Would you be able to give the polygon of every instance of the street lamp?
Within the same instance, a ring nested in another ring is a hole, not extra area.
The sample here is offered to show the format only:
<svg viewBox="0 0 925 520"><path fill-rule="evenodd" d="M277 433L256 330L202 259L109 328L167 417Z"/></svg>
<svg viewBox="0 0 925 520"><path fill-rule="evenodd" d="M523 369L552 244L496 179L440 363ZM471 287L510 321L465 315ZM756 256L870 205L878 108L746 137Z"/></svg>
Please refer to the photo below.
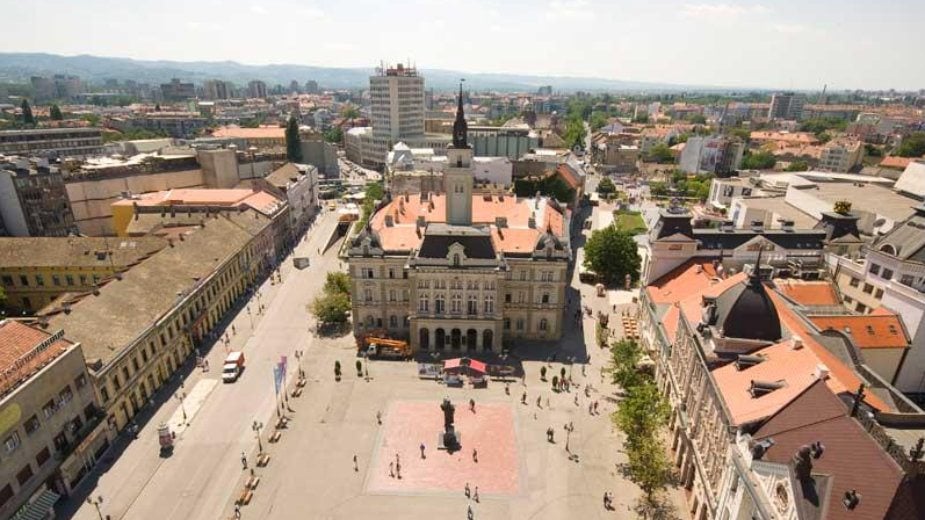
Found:
<svg viewBox="0 0 925 520"><path fill-rule="evenodd" d="M252 424L252 429L255 433L258 444L259 453L262 454L263 452L262 443L260 435L260 430L263 428L264 424L255 420L254 420Z"/></svg>
<svg viewBox="0 0 925 520"><path fill-rule="evenodd" d="M104 520L100 507L103 502L103 498L100 494L95 500L91 497L88 497L86 500L87 503L95 506L97 512L100 520Z"/></svg>
<svg viewBox="0 0 925 520"><path fill-rule="evenodd" d="M180 403L184 424L187 422L187 414L185 410L185 406L184 401L186 395L185 391L178 391L175 395L175 397ZM183 386L182 382L180 386L183 390Z"/></svg>

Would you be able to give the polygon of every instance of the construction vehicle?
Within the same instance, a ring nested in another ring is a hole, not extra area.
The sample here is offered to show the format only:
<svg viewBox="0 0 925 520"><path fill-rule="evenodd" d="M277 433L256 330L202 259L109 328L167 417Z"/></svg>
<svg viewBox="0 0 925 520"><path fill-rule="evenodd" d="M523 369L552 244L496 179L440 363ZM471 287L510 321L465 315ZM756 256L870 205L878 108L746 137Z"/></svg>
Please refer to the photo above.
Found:
<svg viewBox="0 0 925 520"><path fill-rule="evenodd" d="M392 359L408 359L412 357L412 350L407 341L391 339L378 335L366 335L358 341L361 354L369 358Z"/></svg>

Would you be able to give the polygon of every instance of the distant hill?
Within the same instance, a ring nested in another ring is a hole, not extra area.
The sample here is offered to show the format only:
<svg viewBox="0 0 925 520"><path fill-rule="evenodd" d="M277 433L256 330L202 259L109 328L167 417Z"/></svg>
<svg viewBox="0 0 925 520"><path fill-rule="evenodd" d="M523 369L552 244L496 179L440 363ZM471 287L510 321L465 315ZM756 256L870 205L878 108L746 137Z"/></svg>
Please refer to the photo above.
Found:
<svg viewBox="0 0 925 520"><path fill-rule="evenodd" d="M294 79L303 84L308 80L315 80L324 88L366 88L374 68L341 68L283 64L261 65L246 65L231 61L205 62L150 61L85 55L67 56L39 53L0 53L0 82L25 82L33 75L72 74L89 83L102 83L105 79L132 80L153 84L165 83L174 77L199 84L208 79L221 79L243 85L254 79L260 79L272 86L278 84L286 86ZM437 69L421 69L428 87L437 90L449 90L455 88L460 77L464 77L468 87L478 90L521 91L533 91L543 85L551 85L555 91L569 92L578 90L595 91L633 91L730 90L725 88L639 82L583 77L541 76L489 73L476 73Z"/></svg>

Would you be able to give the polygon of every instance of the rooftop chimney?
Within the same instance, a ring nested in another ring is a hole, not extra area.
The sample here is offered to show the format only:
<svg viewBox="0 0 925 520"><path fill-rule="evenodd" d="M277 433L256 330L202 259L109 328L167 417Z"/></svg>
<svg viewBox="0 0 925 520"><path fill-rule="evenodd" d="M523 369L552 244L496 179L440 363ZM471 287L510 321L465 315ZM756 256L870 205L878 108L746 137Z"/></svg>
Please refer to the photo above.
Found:
<svg viewBox="0 0 925 520"><path fill-rule="evenodd" d="M827 380L830 375L830 371L825 364L820 363L816 365L814 372L814 378L821 380Z"/></svg>
<svg viewBox="0 0 925 520"><path fill-rule="evenodd" d="M799 481L804 482L810 478L812 469L812 460L811 455L812 451L810 445L803 445L797 452L792 459L792 463L794 467L794 471L796 476Z"/></svg>
<svg viewBox="0 0 925 520"><path fill-rule="evenodd" d="M802 348L803 346L802 338L797 335L795 335L791 337L791 348L794 350L798 350Z"/></svg>
<svg viewBox="0 0 925 520"><path fill-rule="evenodd" d="M384 216L384 222L386 227L393 227L394 225L394 221L392 215L388 214Z"/></svg>

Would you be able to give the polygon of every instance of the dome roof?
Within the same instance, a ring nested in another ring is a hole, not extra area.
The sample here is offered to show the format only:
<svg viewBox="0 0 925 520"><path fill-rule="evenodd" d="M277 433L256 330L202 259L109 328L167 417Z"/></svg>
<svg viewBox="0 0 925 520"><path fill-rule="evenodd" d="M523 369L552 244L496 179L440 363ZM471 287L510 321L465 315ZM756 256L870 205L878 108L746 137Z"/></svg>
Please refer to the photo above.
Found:
<svg viewBox="0 0 925 520"><path fill-rule="evenodd" d="M753 276L748 280L734 285L717 297L716 302L716 317L715 326L720 329L725 337L743 339L771 341L778 341L782 336L780 320L774 304L760 280L757 276Z"/></svg>

